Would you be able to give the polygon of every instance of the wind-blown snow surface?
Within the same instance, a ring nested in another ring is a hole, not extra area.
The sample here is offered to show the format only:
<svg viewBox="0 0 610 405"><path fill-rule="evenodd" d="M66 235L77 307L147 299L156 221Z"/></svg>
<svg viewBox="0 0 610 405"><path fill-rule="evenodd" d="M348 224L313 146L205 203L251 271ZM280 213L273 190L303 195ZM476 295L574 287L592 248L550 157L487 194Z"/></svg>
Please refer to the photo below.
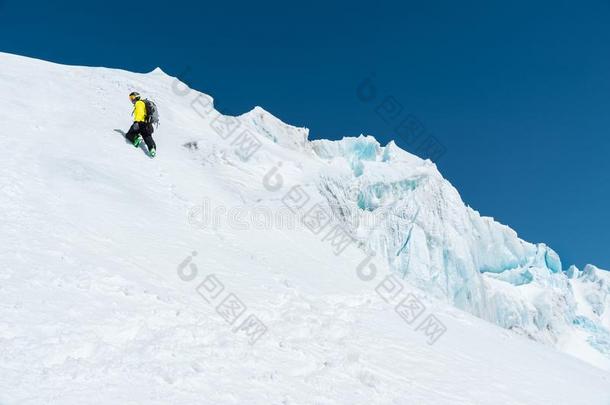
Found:
<svg viewBox="0 0 610 405"><path fill-rule="evenodd" d="M307 130L288 126L260 108L219 125L218 113L207 106L204 97L156 69L147 75L100 68L68 67L0 53L0 139L6 153L0 161L0 238L0 404L166 403L332 404L336 403L461 404L610 404L610 376L608 372L609 274L592 266L563 273L559 258L549 247L520 241L514 231L465 207L456 190L440 176L433 164L405 152L392 143L382 149L372 137L349 138L339 142L307 141ZM299 199L285 197L294 185L308 199L304 211L316 205L334 214L331 224L340 224L357 240L337 255L335 244L301 225L291 226L290 220L267 226L264 214L286 213L285 204ZM153 160L124 142L117 130L129 127L131 107L126 95L135 89L157 101L163 122L155 135L160 155ZM248 307L246 313L230 327L196 288L211 274ZM401 298L412 292L426 308L421 318L409 325L394 310L395 302L387 303L374 289L391 273L403 276ZM253 345L236 328L249 313L261 318L269 330ZM448 330L434 344L416 325L426 316L435 315ZM247 160L235 139L247 128L262 146ZM376 252L371 281L362 276L366 252ZM197 270L192 281L187 277L189 260ZM238 129L225 140L221 136L238 123ZM556 349L575 355L602 368L595 367ZM205 218L210 207L218 217Z"/></svg>

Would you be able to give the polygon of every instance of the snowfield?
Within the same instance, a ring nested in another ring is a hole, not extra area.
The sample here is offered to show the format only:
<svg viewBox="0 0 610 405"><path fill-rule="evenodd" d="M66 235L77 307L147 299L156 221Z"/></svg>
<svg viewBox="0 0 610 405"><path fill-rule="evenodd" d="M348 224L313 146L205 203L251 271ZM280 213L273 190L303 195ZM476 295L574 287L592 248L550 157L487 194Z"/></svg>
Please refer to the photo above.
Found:
<svg viewBox="0 0 610 405"><path fill-rule="evenodd" d="M0 53L0 143L6 152L0 160L0 404L600 404L610 404L610 273L592 266L564 269L558 256L549 246L521 241L515 231L468 208L432 162L419 159L391 143L383 148L372 136L309 142L307 129L289 126L259 107L238 117L223 116L213 108L213 100L158 70L143 75L114 69L66 66ZM121 133L129 127L131 107L127 96L133 89L156 101L162 122L155 134L159 155L154 159L125 142Z"/></svg>

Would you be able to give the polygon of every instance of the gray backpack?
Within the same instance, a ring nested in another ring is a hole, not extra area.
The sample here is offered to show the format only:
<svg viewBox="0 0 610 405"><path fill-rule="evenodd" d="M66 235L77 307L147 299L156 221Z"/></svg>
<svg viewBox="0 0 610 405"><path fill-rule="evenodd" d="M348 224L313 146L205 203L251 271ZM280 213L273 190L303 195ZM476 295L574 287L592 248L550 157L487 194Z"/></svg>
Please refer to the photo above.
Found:
<svg viewBox="0 0 610 405"><path fill-rule="evenodd" d="M146 113L147 115L146 122L157 126L159 125L159 117L158 110L156 105L153 101L148 99L145 99L141 101L143 101L146 107Z"/></svg>

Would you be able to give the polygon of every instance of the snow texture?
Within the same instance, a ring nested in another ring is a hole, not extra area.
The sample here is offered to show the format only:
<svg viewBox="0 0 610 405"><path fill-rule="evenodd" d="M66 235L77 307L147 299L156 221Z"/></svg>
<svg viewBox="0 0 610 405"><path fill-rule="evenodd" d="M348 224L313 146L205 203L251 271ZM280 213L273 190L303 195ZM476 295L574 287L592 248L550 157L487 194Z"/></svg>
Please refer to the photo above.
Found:
<svg viewBox="0 0 610 405"><path fill-rule="evenodd" d="M0 162L0 245L0 404L178 404L610 404L610 274L593 266L564 269L559 257L549 246L522 241L512 229L480 214L463 203L457 190L441 176L434 164L402 150L393 142L383 147L371 136L309 141L307 129L287 125L260 107L234 118L215 111L212 99L156 69L146 75L107 68L73 67L0 53L0 141L6 152ZM127 95L134 90L157 102L162 123L155 134L159 154L154 160L125 142L120 132L129 127L131 107ZM206 220L206 203L212 206L213 221Z"/></svg>

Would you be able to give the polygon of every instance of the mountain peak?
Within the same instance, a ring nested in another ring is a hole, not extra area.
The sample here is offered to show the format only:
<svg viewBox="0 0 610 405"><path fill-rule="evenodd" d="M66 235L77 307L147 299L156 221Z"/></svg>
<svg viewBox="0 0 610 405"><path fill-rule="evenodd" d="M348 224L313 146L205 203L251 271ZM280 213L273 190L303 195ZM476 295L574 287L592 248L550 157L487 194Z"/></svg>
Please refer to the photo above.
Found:
<svg viewBox="0 0 610 405"><path fill-rule="evenodd" d="M0 142L10 150L0 161L0 205L3 209L0 326L0 403L44 402L89 403L199 403L202 397L212 403L320 402L327 403L392 403L435 396L428 403L541 403L608 403L607 373L600 369L610 369L610 282L605 272L589 265L580 277L566 277L558 255L544 244L533 244L520 239L515 231L469 208L431 161L423 160L391 142L383 147L372 135L308 141L308 129L289 125L259 106L240 116L226 116L214 109L212 98L174 81L157 68L148 75L104 68L69 67L0 53L0 111L2 123ZM151 160L144 145L134 148L124 137L132 122L132 106L126 96L133 88L155 98L162 124L154 132L158 155ZM20 97L14 94L37 94L43 98ZM565 356L555 348L594 365ZM406 373L415 384L404 384ZM489 358L500 366L489 368Z"/></svg>

